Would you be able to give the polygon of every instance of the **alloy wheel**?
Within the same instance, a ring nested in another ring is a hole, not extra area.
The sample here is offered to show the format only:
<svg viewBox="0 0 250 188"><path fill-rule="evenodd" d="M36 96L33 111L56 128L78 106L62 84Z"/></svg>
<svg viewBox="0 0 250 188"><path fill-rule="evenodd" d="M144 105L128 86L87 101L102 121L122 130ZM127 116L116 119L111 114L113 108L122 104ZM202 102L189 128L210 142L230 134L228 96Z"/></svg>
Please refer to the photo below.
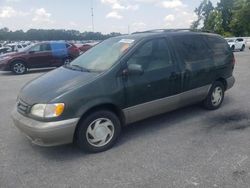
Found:
<svg viewBox="0 0 250 188"><path fill-rule="evenodd" d="M22 63L16 63L13 67L14 72L18 74L23 74L25 72L26 68L24 64Z"/></svg>

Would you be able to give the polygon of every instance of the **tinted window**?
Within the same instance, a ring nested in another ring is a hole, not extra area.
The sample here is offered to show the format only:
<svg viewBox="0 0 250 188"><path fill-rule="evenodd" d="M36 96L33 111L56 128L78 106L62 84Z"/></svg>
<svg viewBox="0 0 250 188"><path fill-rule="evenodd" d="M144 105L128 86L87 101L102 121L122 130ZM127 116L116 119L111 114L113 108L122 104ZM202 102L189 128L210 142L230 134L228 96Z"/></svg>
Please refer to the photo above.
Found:
<svg viewBox="0 0 250 188"><path fill-rule="evenodd" d="M51 48L50 44L44 43L45 44L41 44L40 47L40 51L51 51Z"/></svg>
<svg viewBox="0 0 250 188"><path fill-rule="evenodd" d="M147 42L143 45L136 51L135 52L128 61L128 64L137 64L141 65L143 69L147 72L159 69L162 69L171 66L172 62L167 43L165 39L156 39Z"/></svg>
<svg viewBox="0 0 250 188"><path fill-rule="evenodd" d="M242 42L244 40L242 39L237 39L238 42Z"/></svg>
<svg viewBox="0 0 250 188"><path fill-rule="evenodd" d="M184 36L177 36L173 37L176 48L177 48L178 54L183 60L186 65L187 70L192 70L201 69L207 67L213 66L212 55L212 53L207 44L205 40L202 36L197 36L199 35L191 36L188 35Z"/></svg>
<svg viewBox="0 0 250 188"><path fill-rule="evenodd" d="M217 65L225 64L226 58L230 55L231 51L229 46L227 42L223 39L218 37L214 37L208 36L210 37L207 37L208 44L211 50L212 50L212 54L214 62Z"/></svg>

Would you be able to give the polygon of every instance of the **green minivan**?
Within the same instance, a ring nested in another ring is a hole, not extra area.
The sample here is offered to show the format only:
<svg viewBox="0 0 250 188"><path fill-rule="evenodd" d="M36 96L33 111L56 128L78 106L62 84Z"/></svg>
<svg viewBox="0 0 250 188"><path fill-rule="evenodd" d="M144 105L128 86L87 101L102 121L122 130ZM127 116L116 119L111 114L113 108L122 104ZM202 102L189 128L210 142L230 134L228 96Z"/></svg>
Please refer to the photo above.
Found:
<svg viewBox="0 0 250 188"><path fill-rule="evenodd" d="M17 99L17 103L12 115L15 124L33 143L43 146L51 146L69 143L75 143L82 149L89 152L99 152L107 150L113 146L120 134L122 127L137 121L173 110L188 105L202 102L207 109L214 110L220 107L224 98L224 93L234 85L235 80L232 74L235 63L234 55L226 41L220 36L215 34L185 30L152 30L108 39L97 45L70 63L41 76L23 87Z"/></svg>

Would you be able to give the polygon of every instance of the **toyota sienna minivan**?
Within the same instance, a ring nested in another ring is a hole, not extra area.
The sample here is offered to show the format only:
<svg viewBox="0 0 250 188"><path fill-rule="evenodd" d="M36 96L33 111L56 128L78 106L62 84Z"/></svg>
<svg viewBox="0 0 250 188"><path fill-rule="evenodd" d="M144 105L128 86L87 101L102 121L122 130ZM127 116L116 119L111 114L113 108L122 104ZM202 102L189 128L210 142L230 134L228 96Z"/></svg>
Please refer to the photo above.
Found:
<svg viewBox="0 0 250 188"><path fill-rule="evenodd" d="M43 146L51 146L69 143L75 143L82 149L89 152L99 152L104 151L112 147L118 138L122 127L137 121L156 115L171 111L184 106L201 102L208 110L214 110L220 107L224 98L224 93L234 85L235 80L232 74L235 62L234 56L226 40L215 34L183 30L154 30L111 38L100 43L70 63L65 65L37 78L23 87L17 99L17 103L12 115L15 124L33 143Z"/></svg>

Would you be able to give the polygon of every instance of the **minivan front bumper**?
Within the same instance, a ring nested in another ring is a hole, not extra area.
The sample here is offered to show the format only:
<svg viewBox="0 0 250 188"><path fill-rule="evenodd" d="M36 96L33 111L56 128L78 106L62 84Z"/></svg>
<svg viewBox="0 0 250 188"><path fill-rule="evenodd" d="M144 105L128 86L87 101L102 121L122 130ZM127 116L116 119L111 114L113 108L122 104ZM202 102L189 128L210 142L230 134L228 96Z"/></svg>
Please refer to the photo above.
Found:
<svg viewBox="0 0 250 188"><path fill-rule="evenodd" d="M42 146L54 146L63 144L72 143L76 126L79 120L79 118L70 119L61 121L49 122L42 122L26 117L22 115L15 109L12 113L12 118L16 127L28 137L32 142L33 143Z"/></svg>

